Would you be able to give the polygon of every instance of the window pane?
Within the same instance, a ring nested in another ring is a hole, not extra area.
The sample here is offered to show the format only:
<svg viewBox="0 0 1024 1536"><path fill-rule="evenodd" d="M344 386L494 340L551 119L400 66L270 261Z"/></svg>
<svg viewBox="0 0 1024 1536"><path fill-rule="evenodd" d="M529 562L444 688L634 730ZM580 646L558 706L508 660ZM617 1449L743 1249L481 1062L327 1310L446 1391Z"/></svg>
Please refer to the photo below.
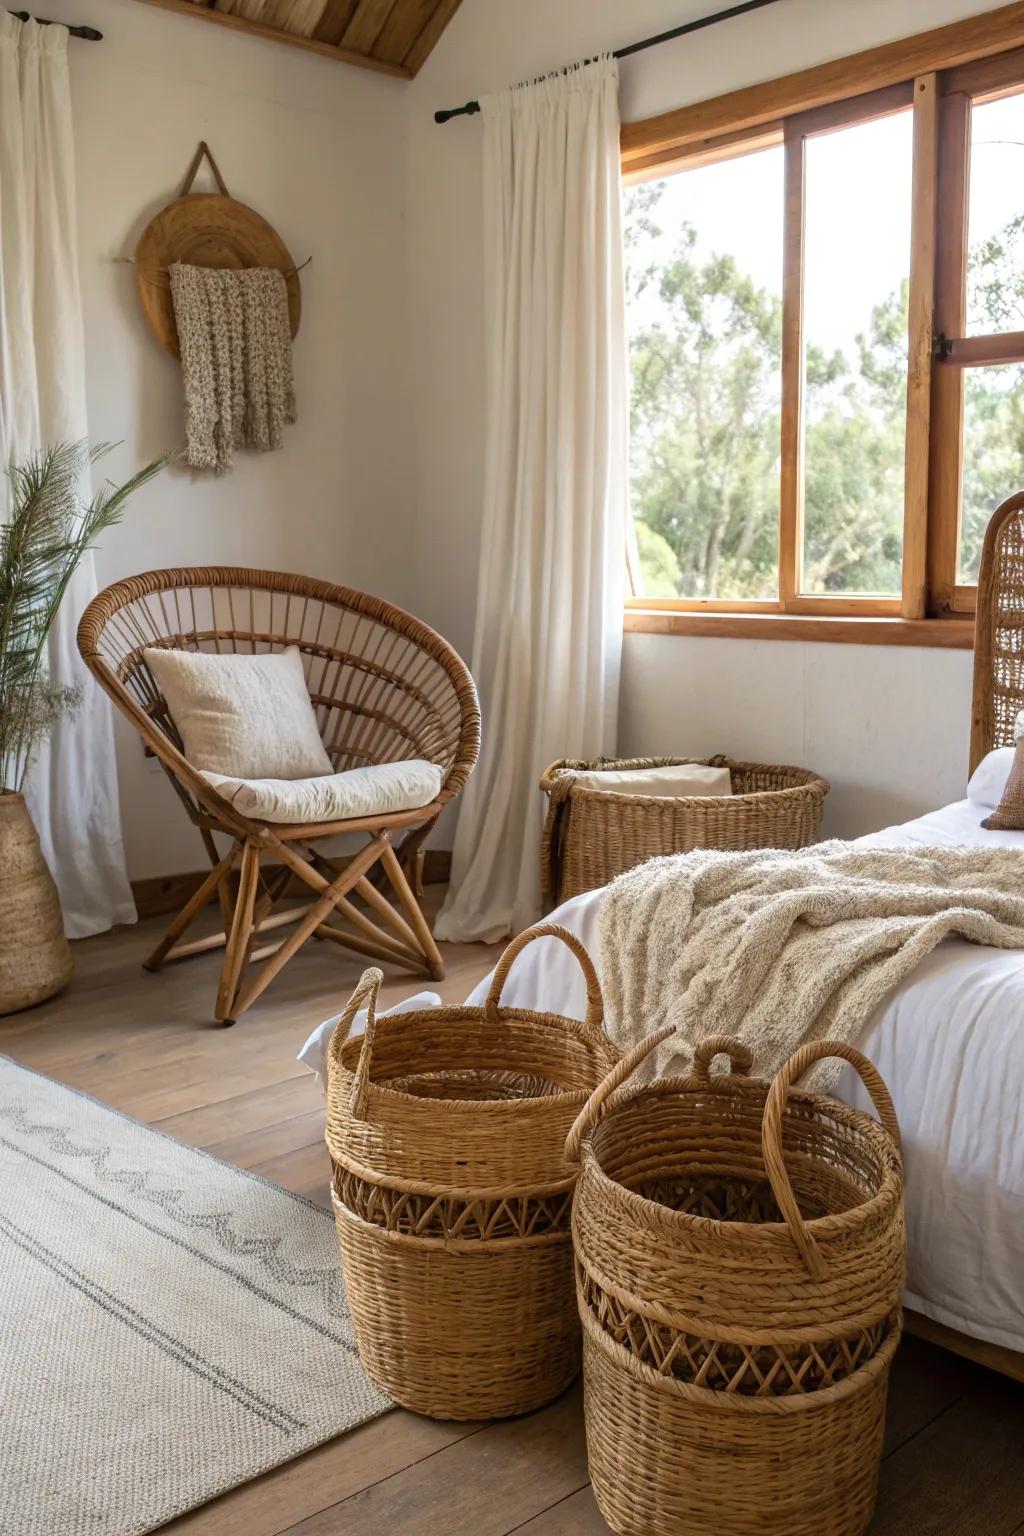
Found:
<svg viewBox="0 0 1024 1536"><path fill-rule="evenodd" d="M764 600L776 596L778 559L783 151L772 148L626 189L626 246L632 386L631 494L643 596Z"/></svg>
<svg viewBox="0 0 1024 1536"><path fill-rule="evenodd" d="M981 548L988 522L995 508L1010 495L1024 487L1024 364L1010 364L964 370L964 461L962 518L958 579L964 583L977 583Z"/></svg>
<svg viewBox="0 0 1024 1536"><path fill-rule="evenodd" d="M1024 330L1024 98L1022 94L972 106L969 204L968 335Z"/></svg>
<svg viewBox="0 0 1024 1536"><path fill-rule="evenodd" d="M912 116L905 112L807 140L806 189L804 332L805 341L803 593L898 595L901 584L912 160Z"/></svg>

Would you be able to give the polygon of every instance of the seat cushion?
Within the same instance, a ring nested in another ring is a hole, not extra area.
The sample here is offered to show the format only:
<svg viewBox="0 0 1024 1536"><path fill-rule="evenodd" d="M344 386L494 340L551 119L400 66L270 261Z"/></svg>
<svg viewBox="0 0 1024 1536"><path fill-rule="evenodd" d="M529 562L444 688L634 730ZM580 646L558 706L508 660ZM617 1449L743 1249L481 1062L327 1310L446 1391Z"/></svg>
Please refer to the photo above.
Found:
<svg viewBox="0 0 1024 1536"><path fill-rule="evenodd" d="M333 765L323 745L306 682L302 656L296 646L281 651L256 654L216 654L150 647L143 653L183 740L185 755L194 768L239 779L290 780L333 774Z"/></svg>
<svg viewBox="0 0 1024 1536"><path fill-rule="evenodd" d="M244 779L205 771L202 776L246 818L286 824L304 824L346 820L420 808L431 803L442 789L443 771L437 764L420 758L369 766L343 772L286 781L274 778Z"/></svg>

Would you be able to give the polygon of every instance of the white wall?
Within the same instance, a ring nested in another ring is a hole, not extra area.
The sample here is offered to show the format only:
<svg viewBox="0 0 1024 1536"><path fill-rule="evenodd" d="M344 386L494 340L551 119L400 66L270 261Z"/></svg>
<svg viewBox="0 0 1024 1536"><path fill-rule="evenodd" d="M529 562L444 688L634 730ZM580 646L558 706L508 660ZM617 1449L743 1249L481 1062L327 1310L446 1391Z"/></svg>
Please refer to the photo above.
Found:
<svg viewBox="0 0 1024 1536"><path fill-rule="evenodd" d="M469 654L472 636L484 438L481 265L481 125L479 117L433 126L430 113L543 70L641 38L715 8L704 0L515 0L464 0L439 48L412 86L409 131L409 250L414 349L415 468L418 608ZM963 793L970 711L970 654L932 650L634 635L625 638L619 747L628 753L731 751L736 755L807 764L833 781L825 827L836 835L852 835L922 811ZM624 120L637 119L992 8L988 0L783 0L778 4L623 61L621 101Z"/></svg>
<svg viewBox="0 0 1024 1536"><path fill-rule="evenodd" d="M123 441L108 470L119 477L184 437L180 370L143 325L131 268L110 259L131 252L147 220L176 194L199 139L209 141L230 191L271 220L298 261L314 258L303 275L303 322L294 348L299 418L277 454L239 453L235 471L225 477L171 470L136 498L122 527L106 537L98 557L100 583L161 565L238 563L317 574L407 603L412 571L408 545L408 405L402 360L407 330L401 171L405 122L404 83L194 21L128 0L46 0L45 13L60 20L93 22L105 32L102 44L71 40L80 251L87 339L89 421L92 439ZM134 877L202 867L205 854L159 769L145 760L135 732L118 721L119 771L130 873ZM205 167L195 189L216 190Z"/></svg>

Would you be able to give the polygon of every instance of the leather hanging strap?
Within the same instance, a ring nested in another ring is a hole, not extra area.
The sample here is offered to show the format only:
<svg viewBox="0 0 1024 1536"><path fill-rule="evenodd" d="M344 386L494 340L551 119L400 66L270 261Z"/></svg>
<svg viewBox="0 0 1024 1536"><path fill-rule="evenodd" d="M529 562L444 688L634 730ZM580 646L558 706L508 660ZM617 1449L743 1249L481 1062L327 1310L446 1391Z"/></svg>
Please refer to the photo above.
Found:
<svg viewBox="0 0 1024 1536"><path fill-rule="evenodd" d="M179 196L184 197L190 192L193 183L204 158L208 163L221 194L226 197L230 195L216 162L208 145L205 141L201 141L191 163L180 191Z"/></svg>

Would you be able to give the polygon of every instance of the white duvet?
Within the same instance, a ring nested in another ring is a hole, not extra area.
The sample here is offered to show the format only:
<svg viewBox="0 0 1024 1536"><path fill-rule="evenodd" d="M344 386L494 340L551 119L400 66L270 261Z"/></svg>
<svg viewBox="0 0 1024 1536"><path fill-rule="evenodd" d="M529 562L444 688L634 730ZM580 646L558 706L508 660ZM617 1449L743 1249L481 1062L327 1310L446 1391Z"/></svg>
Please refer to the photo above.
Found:
<svg viewBox="0 0 1024 1536"><path fill-rule="evenodd" d="M952 1328L1011 1349L1024 1351L1024 953L983 948L953 938L940 945L873 1015L857 1044L877 1064L893 1095L904 1139L909 1260L906 1305ZM504 1002L583 1017L585 993L578 965L563 945L549 940L529 946L517 960L504 990ZM965 799L919 819L860 839L861 844L959 845L977 843L1024 848L1024 833L984 831L979 824L987 810ZM550 918L577 933L597 960L600 889L565 902ZM855 1074L847 1071L836 1090L856 1107L871 1108ZM469 1003L483 1002L489 977L470 993Z"/></svg>

